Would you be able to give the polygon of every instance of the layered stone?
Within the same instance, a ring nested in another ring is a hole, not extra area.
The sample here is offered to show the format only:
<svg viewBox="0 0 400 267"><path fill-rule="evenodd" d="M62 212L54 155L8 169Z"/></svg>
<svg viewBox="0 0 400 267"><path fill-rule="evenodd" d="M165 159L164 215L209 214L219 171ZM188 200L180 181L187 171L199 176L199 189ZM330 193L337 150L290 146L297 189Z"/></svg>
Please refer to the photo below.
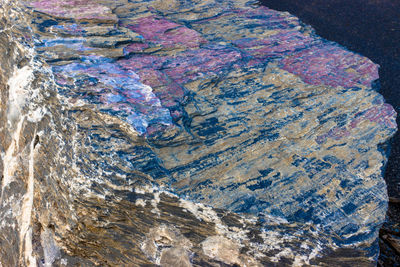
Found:
<svg viewBox="0 0 400 267"><path fill-rule="evenodd" d="M44 257L46 262L82 262L86 264L142 266L151 262L165 266L201 266L212 264L263 266L279 262L280 266L322 265L328 262L338 264L372 264L377 254L377 232L384 219L387 204L386 187L381 175L386 161L384 144L396 131L395 112L374 89L373 83L378 77L377 66L369 60L321 38L293 16L243 1L75 1L43 0L26 3L33 10L32 23L36 37L36 51L51 65L61 103L56 98L41 104L48 105L48 112L35 131L41 132L35 154L35 194L30 227L34 238L51 241L37 246L37 251L30 254L34 258ZM26 133L27 138L36 148L34 135Z"/></svg>

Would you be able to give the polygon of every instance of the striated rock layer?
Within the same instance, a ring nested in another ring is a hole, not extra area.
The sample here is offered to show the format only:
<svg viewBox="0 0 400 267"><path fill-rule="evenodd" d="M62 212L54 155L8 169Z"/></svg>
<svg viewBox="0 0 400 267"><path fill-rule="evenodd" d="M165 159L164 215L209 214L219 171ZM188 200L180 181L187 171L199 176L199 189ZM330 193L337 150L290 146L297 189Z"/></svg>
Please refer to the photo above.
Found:
<svg viewBox="0 0 400 267"><path fill-rule="evenodd" d="M2 0L0 10L1 101L0 106L1 193L0 198L0 266L370 266L374 266L378 250L377 233L384 220L387 204L386 186L382 178L382 171L386 162L385 143L396 131L395 112L376 91L377 66L368 59L318 37L295 17L244 1L209 1L48 0L24 1L23 7L14 2Z"/></svg>

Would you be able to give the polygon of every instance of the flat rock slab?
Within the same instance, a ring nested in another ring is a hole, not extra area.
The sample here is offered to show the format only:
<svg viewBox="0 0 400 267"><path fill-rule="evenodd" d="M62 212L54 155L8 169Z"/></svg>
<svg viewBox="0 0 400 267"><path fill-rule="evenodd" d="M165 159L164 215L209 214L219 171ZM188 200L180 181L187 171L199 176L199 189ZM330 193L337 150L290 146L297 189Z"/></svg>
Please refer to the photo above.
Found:
<svg viewBox="0 0 400 267"><path fill-rule="evenodd" d="M396 131L395 112L375 90L379 67L368 59L321 38L292 15L257 6L254 2L238 1L80 1L42 0L26 3L34 11L32 21L37 38L36 50L52 67L60 96L72 110L72 116L77 122L75 167L84 179L79 180L80 194L101 197L111 190L109 197L133 203L137 206L152 208L154 212L145 211L146 216L158 222L168 213L173 218L170 222L181 230L180 209L156 207L160 203L175 205L180 197L205 206L228 212L234 216L258 216L257 227L235 226L268 233L255 247L221 236L209 236L201 242L203 254L217 262L242 265L280 261L284 264L323 264L310 261L317 256L344 263L344 250L351 248L361 254L351 254L356 259L371 263L377 258L377 233L384 220L387 206L386 186L381 174L386 162L385 144ZM147 232L142 251L151 262L168 266L190 266L194 245L179 230L163 229L169 240L179 240L173 245L162 245L156 229L143 224ZM155 194L153 204L116 190L124 183L121 179L140 172L140 179L175 193L173 197L166 194L161 200L154 190L145 193ZM77 205L85 210L95 205L81 200ZM244 255L239 247L251 249L252 259ZM261 246L276 234L275 245ZM218 213L208 221L220 220ZM139 216L138 223L147 220ZM261 256L254 252L257 246Z"/></svg>

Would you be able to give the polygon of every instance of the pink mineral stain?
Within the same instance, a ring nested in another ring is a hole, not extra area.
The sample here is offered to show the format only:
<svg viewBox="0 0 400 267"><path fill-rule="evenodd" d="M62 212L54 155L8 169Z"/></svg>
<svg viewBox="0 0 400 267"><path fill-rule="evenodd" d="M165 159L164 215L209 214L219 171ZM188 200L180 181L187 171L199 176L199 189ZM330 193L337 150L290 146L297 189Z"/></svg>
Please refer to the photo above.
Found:
<svg viewBox="0 0 400 267"><path fill-rule="evenodd" d="M176 57L170 57L164 66L164 72L178 83L182 84L204 77L216 75L225 68L227 68L235 62L241 59L241 54L233 49L220 48L222 49L201 49L190 51L186 51L180 54Z"/></svg>
<svg viewBox="0 0 400 267"><path fill-rule="evenodd" d="M280 56L280 55L284 56L299 49L303 49L312 45L316 42L314 39L301 33L297 31L289 30L282 30L266 39L248 38L240 39L233 42L236 46L247 51L252 55L257 58L264 59L272 57Z"/></svg>
<svg viewBox="0 0 400 267"><path fill-rule="evenodd" d="M384 104L378 106L374 106L361 113L358 113L353 116L355 116L348 125L347 127L335 127L330 130L325 134L321 135L316 138L316 143L320 144L324 143L327 139L327 138L331 138L335 140L339 140L344 137L347 137L351 135L351 130L355 128L363 121L374 122L381 125L386 128L393 129L397 129L396 117L396 113L393 107L386 103L382 103Z"/></svg>
<svg viewBox="0 0 400 267"><path fill-rule="evenodd" d="M389 128L395 129L397 128L396 117L396 112L392 106L386 103L382 104L384 105L379 106L375 106L369 109L362 115L359 113L355 115L356 117L351 121L350 126L352 128L356 128L361 121L367 120L370 122L374 122L382 125Z"/></svg>
<svg viewBox="0 0 400 267"><path fill-rule="evenodd" d="M119 60L118 63L123 68L128 70L135 71L145 68L160 69L162 65L162 63L167 59L160 57L148 55L138 55L131 57L128 59Z"/></svg>
<svg viewBox="0 0 400 267"><path fill-rule="evenodd" d="M141 52L145 49L149 47L149 44L147 43L133 43L124 48L124 53L125 55L133 52L136 53Z"/></svg>
<svg viewBox="0 0 400 267"><path fill-rule="evenodd" d="M172 22L166 19L155 16L147 16L149 17L140 18L134 21L129 22L125 26L130 29L142 35L146 41L155 43L160 45L166 48L174 48L178 46L186 48L196 48L203 44L207 42L199 33L182 25Z"/></svg>
<svg viewBox="0 0 400 267"><path fill-rule="evenodd" d="M348 51L336 45L322 44L323 45L314 46L296 53L286 58L281 61L282 67L286 70L299 76L307 83L317 85L325 85L334 87L341 86L345 88L350 88L359 85L370 86L372 81L378 79L378 66L366 58Z"/></svg>
<svg viewBox="0 0 400 267"><path fill-rule="evenodd" d="M161 85L153 75L151 69L161 71L178 84L183 84L203 77L215 75L224 69L229 67L242 58L242 54L233 49L221 46L221 47L202 48L193 50L188 50L180 53L175 56L166 56L162 57L137 55L117 62L125 69L134 71L142 74L144 81L155 86L159 84ZM142 70L146 68L146 72Z"/></svg>
<svg viewBox="0 0 400 267"><path fill-rule="evenodd" d="M181 101L185 94L183 88L167 77L163 72L156 70L147 68L136 71L140 77L140 81L144 84L151 86L156 96L160 99L162 106L167 107L172 107L177 105Z"/></svg>

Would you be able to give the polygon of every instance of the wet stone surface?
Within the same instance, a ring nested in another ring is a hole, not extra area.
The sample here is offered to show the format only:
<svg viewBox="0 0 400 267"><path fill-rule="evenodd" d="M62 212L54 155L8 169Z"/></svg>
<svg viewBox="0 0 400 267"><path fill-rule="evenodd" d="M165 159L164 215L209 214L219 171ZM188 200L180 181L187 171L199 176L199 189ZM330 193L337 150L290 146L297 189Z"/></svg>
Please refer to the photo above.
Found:
<svg viewBox="0 0 400 267"><path fill-rule="evenodd" d="M31 31L19 27L0 32L2 39L23 43L12 55L26 54L29 61L20 63L19 69L35 67L36 80L20 85L18 73L2 71L1 81L4 103L20 94L36 105L20 102L17 114L6 104L0 105L2 121L13 124L9 129L1 128L3 171L0 216L6 223L0 224L0 242L15 242L14 247L7 246L15 255L0 251L0 259L10 265L54 264L60 266L148 266L308 266L374 266L378 251L378 231L384 220L388 201L382 171L386 163L385 142L396 132L395 112L374 89L374 82L378 77L378 66L369 60L317 36L310 27L303 25L296 17L245 1L114 1L108 0L76 1L42 0L23 2L25 9L20 11L16 3L5 2L1 10L26 19ZM21 234L13 238L11 228ZM11 53L1 50L2 59ZM19 63L10 59L9 68ZM21 162L11 163L17 154ZM29 37L18 38L23 31ZM36 88L41 88L40 93L31 93Z"/></svg>

